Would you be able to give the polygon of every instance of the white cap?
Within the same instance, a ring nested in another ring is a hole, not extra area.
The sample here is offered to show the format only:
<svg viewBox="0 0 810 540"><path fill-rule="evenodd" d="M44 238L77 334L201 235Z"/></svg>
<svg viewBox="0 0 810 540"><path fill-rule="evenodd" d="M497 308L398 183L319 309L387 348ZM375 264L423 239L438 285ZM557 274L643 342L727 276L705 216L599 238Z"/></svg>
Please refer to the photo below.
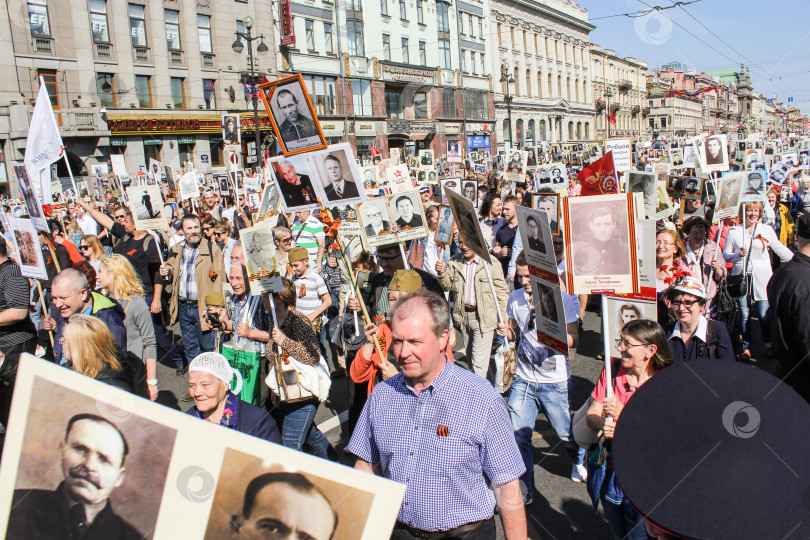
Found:
<svg viewBox="0 0 810 540"><path fill-rule="evenodd" d="M238 370L231 367L228 361L222 354L215 352L203 352L192 360L189 365L189 372L199 371L210 373L230 387L234 376L236 376L237 380L236 388L232 391L237 395L242 388L242 377Z"/></svg>

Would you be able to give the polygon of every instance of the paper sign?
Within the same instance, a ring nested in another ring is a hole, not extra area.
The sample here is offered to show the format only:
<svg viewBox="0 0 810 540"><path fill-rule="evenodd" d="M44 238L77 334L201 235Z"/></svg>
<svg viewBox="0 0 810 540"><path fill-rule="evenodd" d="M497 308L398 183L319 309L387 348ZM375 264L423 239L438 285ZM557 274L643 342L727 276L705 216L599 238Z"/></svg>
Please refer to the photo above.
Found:
<svg viewBox="0 0 810 540"><path fill-rule="evenodd" d="M614 168L617 173L632 170L633 166L632 161L632 145L630 139L608 139L605 143L605 153L613 151Z"/></svg>

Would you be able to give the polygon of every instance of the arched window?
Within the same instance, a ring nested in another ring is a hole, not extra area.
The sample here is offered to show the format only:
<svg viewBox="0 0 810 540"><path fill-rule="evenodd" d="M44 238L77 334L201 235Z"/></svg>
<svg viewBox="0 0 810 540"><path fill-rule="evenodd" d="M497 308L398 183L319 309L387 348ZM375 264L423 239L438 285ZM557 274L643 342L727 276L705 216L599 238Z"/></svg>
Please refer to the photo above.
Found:
<svg viewBox="0 0 810 540"><path fill-rule="evenodd" d="M573 140L574 136L574 125L572 121L569 121L568 126L568 141Z"/></svg>
<svg viewBox="0 0 810 540"><path fill-rule="evenodd" d="M530 98L532 94L531 89L531 72L528 68L526 71L526 95Z"/></svg>
<svg viewBox="0 0 810 540"><path fill-rule="evenodd" d="M543 97L542 84L542 74L538 69L537 80L537 93L538 97L542 98Z"/></svg>
<svg viewBox="0 0 810 540"><path fill-rule="evenodd" d="M514 69L515 91L515 95L520 95L520 82L519 71L518 67L515 67Z"/></svg>
<svg viewBox="0 0 810 540"><path fill-rule="evenodd" d="M523 120L519 118L516 122L516 148L522 148L524 145L523 121Z"/></svg>
<svg viewBox="0 0 810 540"><path fill-rule="evenodd" d="M576 102L580 102L579 82L577 79L575 82L575 100Z"/></svg>
<svg viewBox="0 0 810 540"><path fill-rule="evenodd" d="M530 119L528 122L527 132L526 137L527 140L531 140L533 144L536 144L535 133L535 123L534 119Z"/></svg>
<svg viewBox="0 0 810 540"><path fill-rule="evenodd" d="M505 144L508 141L511 147L511 128L510 123L508 118L503 120L503 140Z"/></svg>
<svg viewBox="0 0 810 540"><path fill-rule="evenodd" d="M539 123L539 127L538 140L546 140L546 121L544 120L540 120Z"/></svg>
<svg viewBox="0 0 810 540"><path fill-rule="evenodd" d="M590 140L590 129L589 122L586 122L584 126L584 134L585 140Z"/></svg>
<svg viewBox="0 0 810 540"><path fill-rule="evenodd" d="M576 126L576 140L582 140L582 123L578 122Z"/></svg>
<svg viewBox="0 0 810 540"><path fill-rule="evenodd" d="M562 89L562 79L561 75L558 75L557 80L557 96L561 97L563 96Z"/></svg>
<svg viewBox="0 0 810 540"><path fill-rule="evenodd" d="M566 98L569 102L571 99L571 78L567 76L566 83Z"/></svg>
<svg viewBox="0 0 810 540"><path fill-rule="evenodd" d="M585 102L588 100L587 95L587 85L586 81L583 81L582 84L582 93L583 99L581 100Z"/></svg>
<svg viewBox="0 0 810 540"><path fill-rule="evenodd" d="M550 72L547 77L547 90L549 97L553 96L553 92L552 75Z"/></svg>

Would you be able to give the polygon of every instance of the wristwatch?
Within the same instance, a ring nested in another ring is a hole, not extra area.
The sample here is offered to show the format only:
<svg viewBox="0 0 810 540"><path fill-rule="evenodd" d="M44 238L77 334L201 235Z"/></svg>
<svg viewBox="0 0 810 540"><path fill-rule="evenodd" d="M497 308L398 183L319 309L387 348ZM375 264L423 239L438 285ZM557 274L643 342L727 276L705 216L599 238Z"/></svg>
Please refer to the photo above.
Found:
<svg viewBox="0 0 810 540"><path fill-rule="evenodd" d="M158 382L158 379L151 379L146 381L149 386L157 386Z"/></svg>

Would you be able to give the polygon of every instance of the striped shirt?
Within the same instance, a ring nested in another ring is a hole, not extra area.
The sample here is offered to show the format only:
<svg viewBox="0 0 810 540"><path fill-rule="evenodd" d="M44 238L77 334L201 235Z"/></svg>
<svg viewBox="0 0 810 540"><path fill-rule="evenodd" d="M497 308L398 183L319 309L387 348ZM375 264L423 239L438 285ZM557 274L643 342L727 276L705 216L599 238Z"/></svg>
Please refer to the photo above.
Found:
<svg viewBox="0 0 810 540"><path fill-rule="evenodd" d="M525 468L516 443L509 416L503 399L486 380L463 368L447 362L444 368L428 387L417 394L401 373L379 383L368 399L346 450L371 464L379 463L386 478L406 485L406 492L398 516L399 521L415 528L430 531L446 531L468 523L492 518L496 501L489 484L505 484L519 478Z"/></svg>
<svg viewBox="0 0 810 540"><path fill-rule="evenodd" d="M293 238L297 246L307 249L309 256L311 268L316 268L318 251L319 249L318 240L325 240L325 234L323 230L324 224L311 214L303 224L296 216L291 229Z"/></svg>
<svg viewBox="0 0 810 540"><path fill-rule="evenodd" d="M178 298L183 301L187 300L194 301L198 300L198 293L195 273L196 263L199 253L199 246L193 249L185 245L183 249L181 257L179 273L180 271L179 279Z"/></svg>
<svg viewBox="0 0 810 540"><path fill-rule="evenodd" d="M322 296L329 292L324 279L311 268L307 273L300 277L296 275L293 276L293 281L296 288L297 297L296 309L305 315L308 315L318 309L323 302Z"/></svg>
<svg viewBox="0 0 810 540"><path fill-rule="evenodd" d="M463 268L465 280L464 301L465 306L475 307L477 304L475 280L475 276L477 269L479 260L478 256L474 256L471 260L463 260Z"/></svg>
<svg viewBox="0 0 810 540"><path fill-rule="evenodd" d="M29 280L21 275L20 267L13 260L9 259L0 265L0 313L9 309L22 309L29 310L30 294ZM23 320L0 328L0 347L8 347L20 344L36 336L36 328L28 315Z"/></svg>

